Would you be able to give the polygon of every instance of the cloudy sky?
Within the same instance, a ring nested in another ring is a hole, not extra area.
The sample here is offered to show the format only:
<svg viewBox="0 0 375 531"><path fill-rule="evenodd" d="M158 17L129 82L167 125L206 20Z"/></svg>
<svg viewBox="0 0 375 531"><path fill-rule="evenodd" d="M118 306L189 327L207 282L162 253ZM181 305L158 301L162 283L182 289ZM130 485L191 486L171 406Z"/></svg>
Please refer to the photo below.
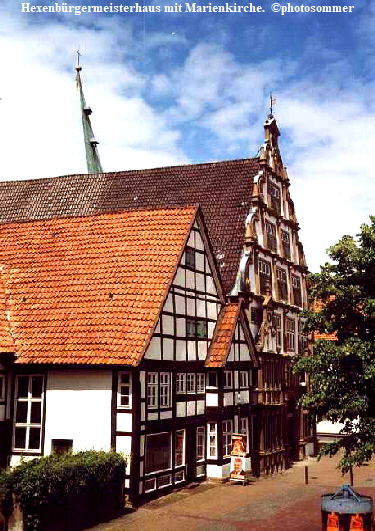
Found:
<svg viewBox="0 0 375 531"><path fill-rule="evenodd" d="M315 271L326 261L326 249L344 234L354 234L375 210L374 161L375 135L374 77L375 65L375 0L303 0L310 12L281 14L272 11L273 0L262 0L260 13L192 13L182 4L181 13L166 12L165 6L181 5L169 0L143 0L122 2L123 6L137 6L148 12L106 13L91 12L51 13L24 12L31 6L54 6L55 2L37 1L23 6L22 2L0 0L1 19L0 38L0 139L2 180L38 178L86 172L77 93L74 80L75 51L80 48L85 97L93 110L92 121L104 170L111 171L254 156L263 140L263 123L268 111L270 90L277 99L274 111L282 135L280 142L284 162L288 169L298 220L310 270ZM351 13L312 13L310 8L333 4L354 6ZM120 6L121 2L83 1L79 5ZM79 6L78 2L60 2L59 6ZM298 8L301 4L290 0L289 6ZM213 0L211 5L226 5L220 0ZM199 6L211 4L203 0L195 4ZM237 0L237 5L248 6L246 2Z"/></svg>

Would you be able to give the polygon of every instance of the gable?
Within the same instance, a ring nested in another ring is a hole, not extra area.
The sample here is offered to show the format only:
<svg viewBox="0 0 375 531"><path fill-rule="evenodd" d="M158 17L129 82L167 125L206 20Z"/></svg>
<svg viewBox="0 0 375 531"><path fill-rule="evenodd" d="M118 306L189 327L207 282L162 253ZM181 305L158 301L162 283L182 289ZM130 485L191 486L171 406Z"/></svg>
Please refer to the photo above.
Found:
<svg viewBox="0 0 375 531"><path fill-rule="evenodd" d="M223 298L219 281L215 272L215 266L211 252L205 242L204 229L196 222L191 229L182 255L149 345L144 356L145 359L183 361L204 361L207 356L209 345L213 335L218 315L222 306Z"/></svg>

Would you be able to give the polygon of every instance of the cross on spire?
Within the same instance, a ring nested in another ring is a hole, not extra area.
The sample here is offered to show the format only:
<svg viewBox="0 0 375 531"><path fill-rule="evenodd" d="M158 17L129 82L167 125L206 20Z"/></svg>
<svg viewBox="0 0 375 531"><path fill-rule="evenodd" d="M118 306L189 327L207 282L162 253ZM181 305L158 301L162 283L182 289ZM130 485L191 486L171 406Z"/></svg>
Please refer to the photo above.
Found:
<svg viewBox="0 0 375 531"><path fill-rule="evenodd" d="M270 92L270 113L272 116L273 112L273 107L276 103L276 98L274 98L272 92Z"/></svg>

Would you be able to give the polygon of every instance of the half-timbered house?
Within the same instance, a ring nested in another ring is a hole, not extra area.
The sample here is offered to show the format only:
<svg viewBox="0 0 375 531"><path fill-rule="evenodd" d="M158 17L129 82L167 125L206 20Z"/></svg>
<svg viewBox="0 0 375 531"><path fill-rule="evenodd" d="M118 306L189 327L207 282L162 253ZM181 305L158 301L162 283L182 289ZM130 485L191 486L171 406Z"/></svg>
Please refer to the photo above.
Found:
<svg viewBox="0 0 375 531"><path fill-rule="evenodd" d="M142 496L208 477L228 477L231 434L235 431L251 434L250 396L257 384L257 362L255 346L241 298L226 303L216 265L200 210L192 207L174 209L143 210L4 225L0 227L2 304L1 355L1 426L12 424L2 456L8 455L13 465L21 458L86 449L115 449L124 453L128 461L126 487L134 502Z"/></svg>

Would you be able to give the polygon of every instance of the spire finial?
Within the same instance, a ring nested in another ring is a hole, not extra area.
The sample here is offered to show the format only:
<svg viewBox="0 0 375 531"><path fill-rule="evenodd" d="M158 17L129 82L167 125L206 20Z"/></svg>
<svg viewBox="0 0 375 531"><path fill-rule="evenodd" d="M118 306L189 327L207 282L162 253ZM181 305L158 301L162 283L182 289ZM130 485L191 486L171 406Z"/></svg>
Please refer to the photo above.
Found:
<svg viewBox="0 0 375 531"><path fill-rule="evenodd" d="M272 91L270 91L270 117L274 116L273 115L273 107L276 103L276 98L273 97Z"/></svg>
<svg viewBox="0 0 375 531"><path fill-rule="evenodd" d="M82 55L79 50L79 47L77 51L76 50L77 56L77 64L76 68L75 68L77 72L81 71L82 69L82 67L80 65L80 56L82 56Z"/></svg>

